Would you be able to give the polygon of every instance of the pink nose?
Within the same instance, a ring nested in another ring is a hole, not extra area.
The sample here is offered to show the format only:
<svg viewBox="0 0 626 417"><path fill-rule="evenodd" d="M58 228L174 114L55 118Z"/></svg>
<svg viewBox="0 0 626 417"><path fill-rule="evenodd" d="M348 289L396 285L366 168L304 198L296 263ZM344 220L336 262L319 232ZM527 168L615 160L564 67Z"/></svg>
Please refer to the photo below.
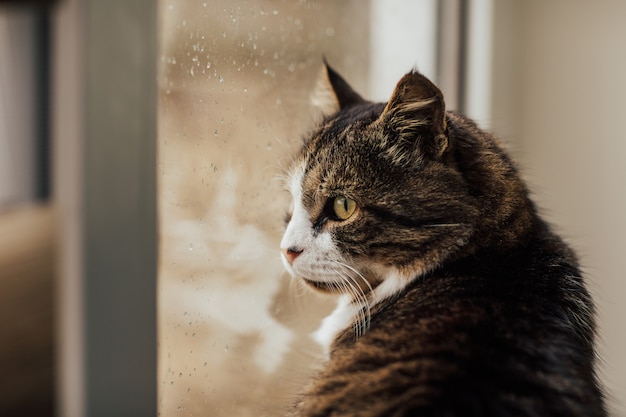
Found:
<svg viewBox="0 0 626 417"><path fill-rule="evenodd" d="M291 266L297 257L303 252L303 250L295 247L290 247L286 249L281 248L281 250L287 261Z"/></svg>

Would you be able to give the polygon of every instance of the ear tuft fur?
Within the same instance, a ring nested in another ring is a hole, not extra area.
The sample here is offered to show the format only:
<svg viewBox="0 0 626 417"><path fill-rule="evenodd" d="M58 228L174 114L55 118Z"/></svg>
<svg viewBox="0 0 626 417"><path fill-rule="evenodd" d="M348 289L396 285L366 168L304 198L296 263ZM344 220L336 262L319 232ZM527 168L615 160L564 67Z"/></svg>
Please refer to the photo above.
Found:
<svg viewBox="0 0 626 417"><path fill-rule="evenodd" d="M445 152L448 146L445 106L443 95L439 89L429 80L417 71L412 71L404 76L398 83L381 116L381 120L399 136L400 142L407 143L420 148L436 159L440 158Z"/></svg>
<svg viewBox="0 0 626 417"><path fill-rule="evenodd" d="M311 96L311 101L314 107L318 108L324 115L329 115L347 107L360 103L365 102L358 93L355 92L350 86L324 59L324 64L318 76L315 88Z"/></svg>
<svg viewBox="0 0 626 417"><path fill-rule="evenodd" d="M318 75L315 86L311 94L310 98L312 106L318 110L325 116L326 116L336 113L340 108L339 102L330 82L327 67L323 66Z"/></svg>

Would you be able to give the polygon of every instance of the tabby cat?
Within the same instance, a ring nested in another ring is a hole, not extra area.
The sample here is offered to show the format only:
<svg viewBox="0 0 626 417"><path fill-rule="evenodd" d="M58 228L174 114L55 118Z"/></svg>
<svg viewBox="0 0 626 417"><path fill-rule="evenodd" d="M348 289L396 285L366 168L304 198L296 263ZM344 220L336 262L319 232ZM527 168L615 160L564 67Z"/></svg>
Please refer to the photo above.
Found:
<svg viewBox="0 0 626 417"><path fill-rule="evenodd" d="M365 101L327 64L323 70L327 88L317 95L335 103L335 112L325 118L307 137L288 178L294 204L281 245L283 263L291 275L322 292L342 295L338 306L314 335L329 347L324 368L290 410L290 416L519 416L606 416L603 395L595 373L594 307L573 253L539 216L517 171L497 139L461 115L445 110L443 95L435 85L415 70L401 78L387 104Z"/></svg>

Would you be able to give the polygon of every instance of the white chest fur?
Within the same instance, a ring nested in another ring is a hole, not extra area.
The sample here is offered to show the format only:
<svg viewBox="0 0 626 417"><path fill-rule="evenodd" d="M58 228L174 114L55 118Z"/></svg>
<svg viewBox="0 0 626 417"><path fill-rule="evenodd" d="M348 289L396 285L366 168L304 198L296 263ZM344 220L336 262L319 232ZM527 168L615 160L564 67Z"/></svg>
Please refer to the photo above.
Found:
<svg viewBox="0 0 626 417"><path fill-rule="evenodd" d="M339 332L348 327L355 319L357 310L348 295L345 295L340 298L337 306L330 315L323 319L321 325L312 335L313 339L323 347L326 357L330 352L330 347Z"/></svg>
<svg viewBox="0 0 626 417"><path fill-rule="evenodd" d="M353 302L350 296L346 295L342 296L339 300L337 306L330 315L323 319L321 325L312 335L313 339L322 346L327 357L328 357L332 343L340 332L354 324L359 317L363 318L362 313L363 309L369 310L375 305L401 291L407 284L410 281L395 272L389 274L382 284L374 289L368 298L369 300L368 305L364 305L360 303Z"/></svg>

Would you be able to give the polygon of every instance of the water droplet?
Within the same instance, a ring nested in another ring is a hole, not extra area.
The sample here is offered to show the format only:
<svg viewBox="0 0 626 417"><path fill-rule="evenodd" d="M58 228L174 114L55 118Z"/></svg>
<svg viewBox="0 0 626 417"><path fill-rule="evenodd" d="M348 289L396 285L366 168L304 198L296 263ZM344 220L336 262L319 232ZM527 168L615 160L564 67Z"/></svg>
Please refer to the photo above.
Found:
<svg viewBox="0 0 626 417"><path fill-rule="evenodd" d="M189 244L189 248L188 249L189 251L193 251L194 250L193 245L194 244Z"/></svg>
<svg viewBox="0 0 626 417"><path fill-rule="evenodd" d="M224 351L227 352L229 351L229 346L227 345L224 347Z"/></svg>

